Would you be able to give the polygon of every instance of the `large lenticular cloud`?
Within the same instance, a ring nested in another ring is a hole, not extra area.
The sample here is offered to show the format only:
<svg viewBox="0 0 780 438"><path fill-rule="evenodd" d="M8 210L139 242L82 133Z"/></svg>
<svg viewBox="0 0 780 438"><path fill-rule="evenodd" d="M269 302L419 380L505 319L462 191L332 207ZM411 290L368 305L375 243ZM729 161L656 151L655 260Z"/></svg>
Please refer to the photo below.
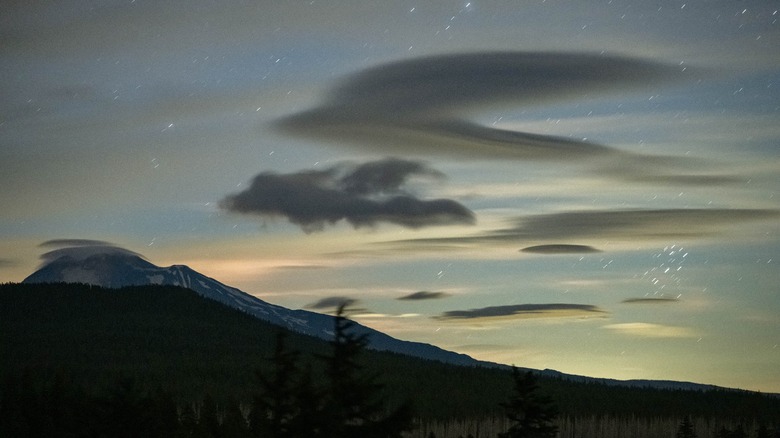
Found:
<svg viewBox="0 0 780 438"><path fill-rule="evenodd" d="M473 157L564 160L625 154L603 145L560 137L504 130L480 125L469 120L476 112L510 106L515 107L531 106L565 100L575 100L587 95L622 91L656 82L677 79L681 76L680 68L627 57L574 53L538 52L486 52L432 56L396 62L366 69L344 79L318 107L286 117L276 123L277 128L294 135L358 145L363 148L384 148L391 146L408 153L429 153Z"/></svg>

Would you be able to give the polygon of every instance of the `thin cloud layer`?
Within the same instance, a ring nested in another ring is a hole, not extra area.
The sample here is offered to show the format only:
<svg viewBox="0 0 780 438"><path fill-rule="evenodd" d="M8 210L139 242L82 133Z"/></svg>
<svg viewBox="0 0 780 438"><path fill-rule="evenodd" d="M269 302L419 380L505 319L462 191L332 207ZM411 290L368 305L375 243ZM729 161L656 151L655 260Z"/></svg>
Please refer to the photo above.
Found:
<svg viewBox="0 0 780 438"><path fill-rule="evenodd" d="M220 207L231 212L270 217L281 216L308 232L322 230L326 224L334 224L343 219L355 227L372 226L382 222L392 223L410 228L418 228L435 225L472 224L475 220L474 214L458 202L447 199L421 200L403 190L403 186L410 178L418 176L441 178L443 174L419 162L391 158L356 165L341 165L322 170L312 170L286 174L267 172L257 175L247 190L225 197L220 203Z"/></svg>
<svg viewBox="0 0 780 438"><path fill-rule="evenodd" d="M663 325L651 323L634 322L632 323L622 323L605 325L603 328L618 333L630 336L649 338L692 338L700 336L692 329L685 327Z"/></svg>
<svg viewBox="0 0 780 438"><path fill-rule="evenodd" d="M675 303L681 300L674 298L631 298L621 301L621 303L628 304L662 304Z"/></svg>
<svg viewBox="0 0 780 438"><path fill-rule="evenodd" d="M591 246L586 245L568 244L548 244L544 245L529 246L520 250L521 252L537 254L573 254L594 253L601 252L601 251Z"/></svg>
<svg viewBox="0 0 780 438"><path fill-rule="evenodd" d="M450 294L443 292L419 291L397 298L399 300L406 300L410 301L425 300L438 299L445 298L450 296Z"/></svg>
<svg viewBox="0 0 780 438"><path fill-rule="evenodd" d="M496 306L467 310L458 310L445 312L436 318L443 320L474 320L521 319L546 318L575 317L581 318L594 317L604 317L608 313L594 305L557 303L551 304L524 304L516 305Z"/></svg>
<svg viewBox="0 0 780 438"><path fill-rule="evenodd" d="M498 234L514 235L518 237L553 238L568 238L592 236L605 237L628 237L640 239L672 237L681 238L698 238L710 235L727 226L753 221L769 219L780 216L780 212L773 210L743 209L658 209L656 210L619 210L577 211L533 216L520 219L516 228L506 230Z"/></svg>
<svg viewBox="0 0 780 438"><path fill-rule="evenodd" d="M513 220L513 226L474 235L397 241L396 244L416 246L448 245L511 244L518 242L540 240L598 239L664 240L673 239L698 239L716 235L729 227L737 227L751 222L768 220L780 217L780 211L768 209L656 209L652 210L610 210L576 211L520 217Z"/></svg>
<svg viewBox="0 0 780 438"><path fill-rule="evenodd" d="M482 110L506 107L532 106L580 98L585 95L624 91L631 88L645 87L650 83L680 79L683 75L678 67L627 57L595 54L549 52L486 52L440 55L400 61L366 69L345 78L318 107L277 120L275 127L288 134L385 150L390 146L409 153L442 154L449 156L556 160L578 160L589 157L624 156L630 155L604 145L567 138L493 128L469 121L469 117Z"/></svg>

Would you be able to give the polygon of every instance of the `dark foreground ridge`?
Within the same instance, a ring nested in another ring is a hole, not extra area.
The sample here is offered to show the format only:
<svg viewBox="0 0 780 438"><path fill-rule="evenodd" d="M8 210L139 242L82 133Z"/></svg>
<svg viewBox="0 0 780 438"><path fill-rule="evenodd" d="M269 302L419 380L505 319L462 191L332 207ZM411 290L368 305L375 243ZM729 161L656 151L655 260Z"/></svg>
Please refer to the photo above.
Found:
<svg viewBox="0 0 780 438"><path fill-rule="evenodd" d="M79 431L80 424L159 424L163 427L211 428L211 432L186 436L243 436L260 387L258 375L273 376L276 338L282 332L288 349L297 353L298 370L309 370L311 388L327 388L328 365L320 359L331 354L331 341L290 331L176 286L144 286L110 289L82 284L0 284L0 428L6 421L32 415L25 424L66 424ZM620 436L628 430L648 430L637 438L672 435L683 416L689 416L700 431L721 429L733 431L739 426L751 431L763 424L770 429L780 424L780 398L739 390L670 390L609 385L596 380L549 377L539 374L539 392L561 412L556 422L562 436L610 438ZM505 368L455 365L388 352L365 350L356 364L380 386L387 412L394 412L410 400L416 428L410 437L496 436L509 428L500 405L512 395L512 373ZM604 434L604 427L614 427L615 434ZM178 436L166 431L155 436Z"/></svg>

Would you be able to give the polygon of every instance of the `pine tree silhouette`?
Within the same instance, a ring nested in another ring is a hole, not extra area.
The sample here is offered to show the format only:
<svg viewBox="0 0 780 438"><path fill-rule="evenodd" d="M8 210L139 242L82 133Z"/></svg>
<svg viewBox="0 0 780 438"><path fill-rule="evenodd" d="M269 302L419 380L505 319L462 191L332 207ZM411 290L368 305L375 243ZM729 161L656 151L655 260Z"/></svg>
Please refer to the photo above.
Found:
<svg viewBox="0 0 780 438"><path fill-rule="evenodd" d="M558 427L552 424L557 414L557 408L552 405L550 399L539 394L536 378L530 371L523 373L513 366L514 393L507 402L500 404L505 410L507 416L513 423L507 432L499 434L499 438L555 438Z"/></svg>
<svg viewBox="0 0 780 438"><path fill-rule="evenodd" d="M296 436L290 428L300 409L296 405L295 382L298 377L297 362L300 354L296 351L288 350L285 345L286 334L280 330L277 334L274 354L270 359L274 365L270 377L258 372L257 377L260 382L261 391L254 396L254 402L250 417L251 428L255 436L274 438L286 438Z"/></svg>
<svg viewBox="0 0 780 438"><path fill-rule="evenodd" d="M697 436L694 426L691 420L690 416L686 416L682 421L679 426L676 434L676 438L696 438Z"/></svg>
<svg viewBox="0 0 780 438"><path fill-rule="evenodd" d="M325 408L327 422L324 430L327 436L337 436L341 438L389 438L400 437L403 432L412 429L412 416L409 404L404 404L388 414L386 407L386 401L381 392L384 386L377 382L378 376L366 372L359 359L362 352L368 345L367 334L357 335L349 331L355 324L344 316L345 306L341 305L338 310L334 322L334 337L331 343L332 351L330 355L321 358L325 361L325 370L328 381Z"/></svg>

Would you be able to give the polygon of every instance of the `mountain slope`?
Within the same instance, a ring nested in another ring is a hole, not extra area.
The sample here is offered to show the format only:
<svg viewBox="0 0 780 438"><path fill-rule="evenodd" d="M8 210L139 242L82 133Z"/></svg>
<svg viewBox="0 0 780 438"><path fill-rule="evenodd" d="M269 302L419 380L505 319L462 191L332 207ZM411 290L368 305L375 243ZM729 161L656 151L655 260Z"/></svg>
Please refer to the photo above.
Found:
<svg viewBox="0 0 780 438"><path fill-rule="evenodd" d="M333 316L302 310L293 310L271 304L238 289L225 285L214 279L199 273L184 265L175 265L168 267L159 267L145 260L137 254L115 247L79 247L77 252L64 250L53 251L47 255L48 263L23 280L23 284L58 283L83 283L109 288L119 288L129 286L158 285L179 286L190 289L203 296L271 323L296 332L326 339L332 337ZM371 349L387 351L458 365L497 365L478 361L466 355L447 351L433 345L399 340L370 328L357 324L355 330L369 335Z"/></svg>
<svg viewBox="0 0 780 438"><path fill-rule="evenodd" d="M43 386L61 376L95 394L111 393L119 377L133 377L148 391L164 390L183 402L198 401L208 394L223 402L250 401L257 384L255 370L271 371L269 358L273 353L278 327L179 287L147 286L113 289L61 283L57 284L0 284L0 394L4 383L30 377ZM362 356L368 373L379 375L391 400L412 399L420 418L469 418L502 416L500 402L505 401L512 389L510 372L499 368L457 366L380 351L366 351ZM602 415L660 417L678 417L685 414L714 418L780 418L780 398L740 391L711 390L707 391L665 390L610 385L594 380L576 380L543 376L539 382L565 415L583 416ZM303 363L312 365L315 378L323 378L323 361L317 358L328 354L330 347L324 340L287 331L287 347L300 352Z"/></svg>

